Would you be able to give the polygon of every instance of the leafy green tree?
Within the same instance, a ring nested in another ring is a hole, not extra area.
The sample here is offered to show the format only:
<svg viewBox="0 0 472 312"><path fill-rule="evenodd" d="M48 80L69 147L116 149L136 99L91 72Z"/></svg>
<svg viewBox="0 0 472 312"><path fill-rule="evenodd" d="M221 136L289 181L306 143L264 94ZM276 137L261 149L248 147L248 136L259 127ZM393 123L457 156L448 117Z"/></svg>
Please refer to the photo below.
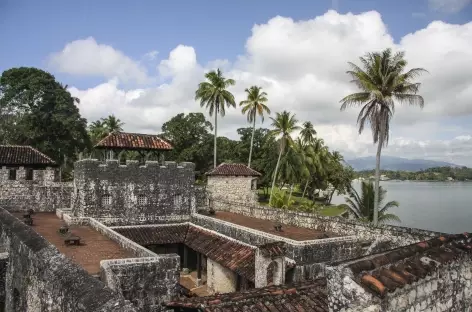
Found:
<svg viewBox="0 0 472 312"><path fill-rule="evenodd" d="M414 82L415 78L426 71L421 68L415 68L405 71L407 64L404 52L398 52L393 55L391 49L387 49L381 52L369 53L360 58L362 68L353 63L349 62L351 70L347 72L352 78L352 81L361 91L344 97L341 101L341 111L353 106L362 107L357 120L359 127L359 133L363 132L366 123L370 124L372 131L374 143L378 144L376 159L375 192L377 200L379 196L380 164L380 159L382 147L388 145L389 133L389 127L390 121L393 116L395 102L404 103L412 105L424 106L424 98L417 94L421 83ZM378 220L378 199L375 204L373 223L377 226Z"/></svg>
<svg viewBox="0 0 472 312"><path fill-rule="evenodd" d="M104 124L101 120L99 120L92 122L88 127L88 131L92 144L95 145L101 140L108 135L107 130Z"/></svg>
<svg viewBox="0 0 472 312"><path fill-rule="evenodd" d="M211 71L205 74L206 81L200 83L195 93L195 100L200 101L200 105L201 107L205 106L209 111L209 116L215 115L214 134L214 167L217 167L217 118L218 112L223 118L225 114L225 105L228 107L235 107L236 105L233 94L226 89L236 83L233 79L226 79L218 68L217 71Z"/></svg>
<svg viewBox="0 0 472 312"><path fill-rule="evenodd" d="M185 161L196 163L196 170L202 174L210 168L211 162L211 142L214 139L210 132L214 129L209 121L207 121L203 113L191 113L187 114L181 113L173 117L162 125L162 136L173 145L173 150L168 154L169 158L180 162Z"/></svg>
<svg viewBox="0 0 472 312"><path fill-rule="evenodd" d="M269 200L269 204L271 204L272 197L277 177L278 177L278 170L280 163L281 158L286 146L289 144L292 144L293 141L291 135L293 132L301 128L297 125L298 121L294 115L287 111L283 111L282 113L276 113L276 118L271 118L273 122L272 125L275 129L271 131L275 136L280 137L279 142L279 154L276 166L274 171L271 191L271 195Z"/></svg>
<svg viewBox="0 0 472 312"><path fill-rule="evenodd" d="M23 145L31 145L52 158L62 166L66 160L69 167L77 158L78 153L91 145L86 129L86 120L82 118L76 105L77 99L71 96L65 87L55 80L54 76L42 70L35 68L21 67L7 70L3 72L0 78L0 100L1 134L3 143Z"/></svg>
<svg viewBox="0 0 472 312"><path fill-rule="evenodd" d="M243 106L242 113L247 115L248 122L253 123L252 129L252 133L248 164L248 167L251 167L251 162L253 147L255 128L255 124L257 113L261 118L264 122L264 112L270 115L271 111L265 103L268 101L266 92L261 92L262 87L253 86L248 89L246 87L245 91L247 94L247 99L240 102L240 106Z"/></svg>
<svg viewBox="0 0 472 312"><path fill-rule="evenodd" d="M348 208L356 218L369 222L373 222L374 218L375 196L374 185L370 182L363 181L361 185L361 194L360 196L354 188L350 188L348 192L349 196L345 198ZM388 213L389 208L398 207L399 203L395 201L390 201L383 206L379 211L378 218L378 223L395 222L402 222L396 215ZM379 196L377 206L382 207L387 191L381 187L379 189Z"/></svg>
<svg viewBox="0 0 472 312"><path fill-rule="evenodd" d="M313 124L309 121L307 121L303 123L303 125L302 129L300 133L300 136L304 144L310 145L314 143L315 135L317 134L315 128L314 130Z"/></svg>
<svg viewBox="0 0 472 312"><path fill-rule="evenodd" d="M124 124L121 120L117 118L112 114L105 118L102 118L101 120L104 127L106 129L107 135L110 133L119 131L123 131L123 128Z"/></svg>

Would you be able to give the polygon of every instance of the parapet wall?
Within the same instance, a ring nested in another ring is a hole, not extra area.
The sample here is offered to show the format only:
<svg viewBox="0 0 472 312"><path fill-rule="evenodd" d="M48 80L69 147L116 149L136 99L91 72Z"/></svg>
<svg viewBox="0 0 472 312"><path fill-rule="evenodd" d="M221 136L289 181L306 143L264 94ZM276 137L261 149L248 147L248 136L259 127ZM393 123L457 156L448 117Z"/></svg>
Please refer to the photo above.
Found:
<svg viewBox="0 0 472 312"><path fill-rule="evenodd" d="M372 241L376 240L380 243L376 246L376 252L410 244L440 235L441 233L418 229L397 226L383 225L376 227L367 223L340 217L326 217L311 213L297 212L274 208L257 206L249 206L238 203L212 199L212 203L215 210L232 212L256 218L278 222L289 225L313 229L326 232L331 232L346 236L355 235L359 240L366 241Z"/></svg>
<svg viewBox="0 0 472 312"><path fill-rule="evenodd" d="M134 304L138 311L161 311L163 304L174 299L177 294L177 285L179 281L180 261L180 256L169 254L148 258L142 258L115 260L104 260L100 262L101 270L101 279L107 286L116 291L123 294L124 298L130 301Z"/></svg>
<svg viewBox="0 0 472 312"><path fill-rule="evenodd" d="M73 212L76 216L97 218L102 222L109 224L105 219L110 219L112 224L143 224L171 220L183 221L195 208L194 183L194 163L183 163L167 162L162 166L156 161L148 161L142 166L136 161L127 161L126 165L121 165L115 160L108 160L104 162L92 159L85 159L75 163L74 180L76 188L73 203Z"/></svg>
<svg viewBox="0 0 472 312"><path fill-rule="evenodd" d="M12 212L23 211L32 208L39 212L52 212L57 208L70 207L71 201L72 183L68 182L55 182L55 169L37 170L33 170L33 175L31 180L26 180L26 170L22 167L16 170L16 180L9 180L9 170L4 167L0 172L0 207Z"/></svg>
<svg viewBox="0 0 472 312"><path fill-rule="evenodd" d="M129 302L125 301L119 294L106 287L103 283L87 274L87 272L61 254L58 250L32 229L4 210L0 208L0 243L8 252L8 263L5 281L5 311L11 311L34 312L39 311L104 312L108 311L121 312L129 312L136 311Z"/></svg>

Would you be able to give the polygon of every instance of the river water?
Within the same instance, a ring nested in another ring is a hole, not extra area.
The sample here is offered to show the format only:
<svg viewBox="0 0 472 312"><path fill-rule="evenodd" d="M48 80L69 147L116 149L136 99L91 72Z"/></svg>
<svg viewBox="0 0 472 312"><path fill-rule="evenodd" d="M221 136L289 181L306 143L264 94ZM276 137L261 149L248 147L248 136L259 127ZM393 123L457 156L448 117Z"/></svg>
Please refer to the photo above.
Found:
<svg viewBox="0 0 472 312"><path fill-rule="evenodd" d="M399 207L390 209L389 212L396 214L403 222L394 224L404 226L450 233L472 232L472 182L424 182L402 181L381 181L381 186L388 191L384 203L394 200L399 202ZM337 204L345 203L344 195L338 196L334 195L332 203ZM353 187L359 192L360 186L360 182L353 182Z"/></svg>

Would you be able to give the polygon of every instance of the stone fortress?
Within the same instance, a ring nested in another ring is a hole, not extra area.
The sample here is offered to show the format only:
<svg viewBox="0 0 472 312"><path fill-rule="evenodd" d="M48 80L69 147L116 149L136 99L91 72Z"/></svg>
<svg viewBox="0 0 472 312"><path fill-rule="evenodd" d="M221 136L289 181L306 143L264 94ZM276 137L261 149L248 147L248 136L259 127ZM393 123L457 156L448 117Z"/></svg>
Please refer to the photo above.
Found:
<svg viewBox="0 0 472 312"><path fill-rule="evenodd" d="M471 311L472 299L472 237L467 234L448 234L388 225L376 227L358 221L258 206L256 192L258 172L240 164L222 164L207 173L208 182L205 188L195 187L194 164L146 160L145 151L159 153L171 148L169 144L156 136L117 132L111 134L96 146L106 150L105 155L118 155L121 150L136 150L143 154L141 161L83 159L75 163L73 182L58 182L54 161L30 147L0 145L0 311L128 311L380 311ZM282 224L282 230L274 229L277 224Z"/></svg>

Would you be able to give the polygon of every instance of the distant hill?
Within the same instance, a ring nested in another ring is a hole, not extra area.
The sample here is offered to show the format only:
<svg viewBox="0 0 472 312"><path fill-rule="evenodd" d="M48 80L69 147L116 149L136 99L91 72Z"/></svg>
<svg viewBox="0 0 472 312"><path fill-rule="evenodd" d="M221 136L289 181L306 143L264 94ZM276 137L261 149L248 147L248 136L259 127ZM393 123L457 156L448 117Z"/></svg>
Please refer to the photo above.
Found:
<svg viewBox="0 0 472 312"><path fill-rule="evenodd" d="M399 157L385 156L381 156L381 170L390 170L397 171L395 170L409 171L418 171L430 168L437 167L442 167L446 166L455 167L460 167L458 165L446 162L420 159L408 159ZM348 160L345 161L353 167L355 171L370 170L375 169L376 157L374 156L370 156L366 157L362 157Z"/></svg>

